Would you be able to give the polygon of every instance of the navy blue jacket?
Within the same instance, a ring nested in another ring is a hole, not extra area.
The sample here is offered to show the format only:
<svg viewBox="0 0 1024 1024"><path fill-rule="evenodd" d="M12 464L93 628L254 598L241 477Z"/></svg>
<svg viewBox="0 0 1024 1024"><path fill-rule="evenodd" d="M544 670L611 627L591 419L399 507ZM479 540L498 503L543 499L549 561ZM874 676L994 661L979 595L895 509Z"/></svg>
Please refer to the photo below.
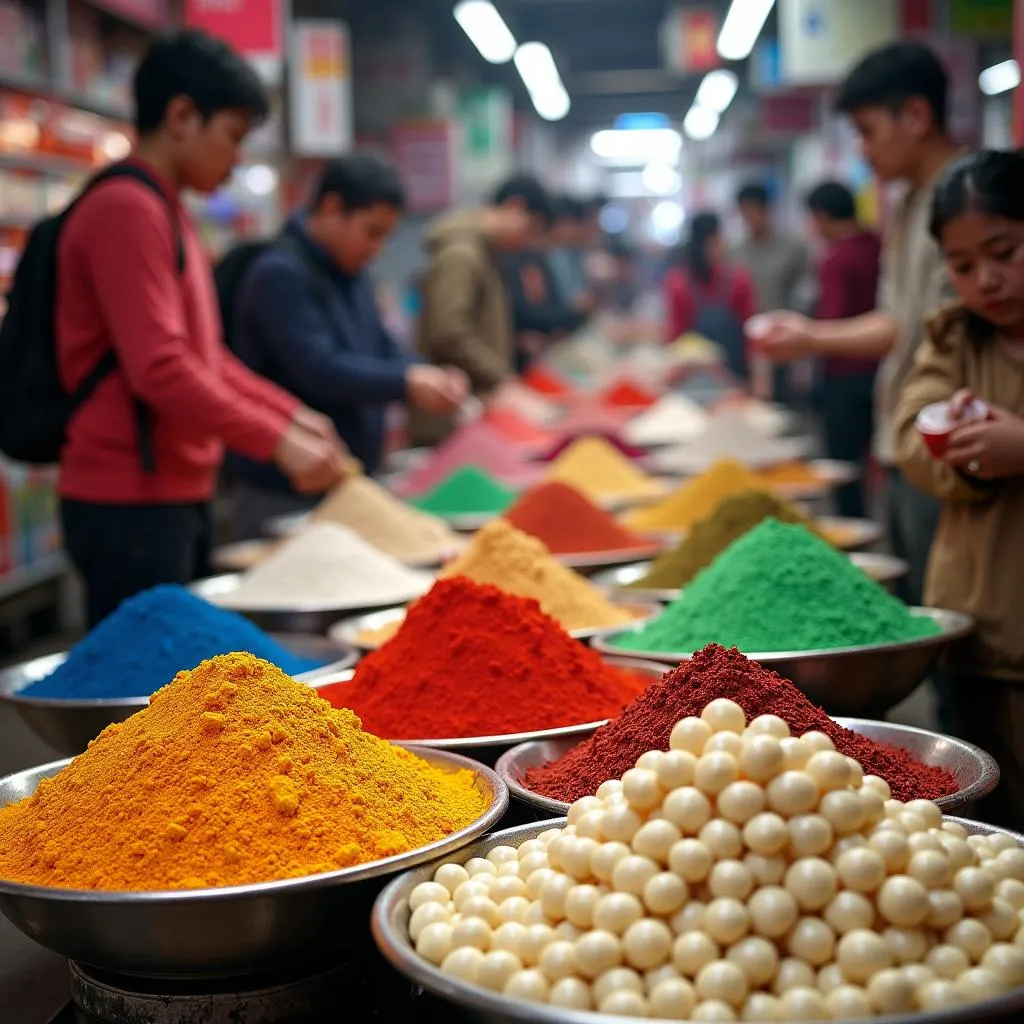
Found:
<svg viewBox="0 0 1024 1024"><path fill-rule="evenodd" d="M302 248L303 256L286 244L271 245L255 259L238 291L234 321L234 347L238 356L253 370L283 387L310 407L331 417L343 441L369 474L377 471L384 442L386 404L405 397L405 373L415 358L400 349L381 322L369 280L346 273L312 240L300 219L294 219L284 228L291 241ZM236 476L258 487L290 492L290 484L277 468L232 455L229 463Z"/></svg>

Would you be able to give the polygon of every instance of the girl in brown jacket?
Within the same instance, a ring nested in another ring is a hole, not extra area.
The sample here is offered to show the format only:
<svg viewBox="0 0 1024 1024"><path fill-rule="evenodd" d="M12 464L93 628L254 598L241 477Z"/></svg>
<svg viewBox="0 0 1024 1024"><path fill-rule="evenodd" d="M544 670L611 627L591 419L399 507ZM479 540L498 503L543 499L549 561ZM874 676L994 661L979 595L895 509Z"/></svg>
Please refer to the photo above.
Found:
<svg viewBox="0 0 1024 1024"><path fill-rule="evenodd" d="M976 619L976 632L953 648L948 663L960 734L990 751L1000 763L1003 780L980 817L1019 829L1024 825L1024 155L987 151L966 156L951 167L935 194L931 231L942 248L961 303L934 316L904 388L895 422L897 457L903 472L917 487L945 502L929 564L925 592L927 604L964 611ZM989 420L959 423L942 458L933 457L914 425L918 413L929 403L949 400L958 419L975 396L991 407Z"/></svg>

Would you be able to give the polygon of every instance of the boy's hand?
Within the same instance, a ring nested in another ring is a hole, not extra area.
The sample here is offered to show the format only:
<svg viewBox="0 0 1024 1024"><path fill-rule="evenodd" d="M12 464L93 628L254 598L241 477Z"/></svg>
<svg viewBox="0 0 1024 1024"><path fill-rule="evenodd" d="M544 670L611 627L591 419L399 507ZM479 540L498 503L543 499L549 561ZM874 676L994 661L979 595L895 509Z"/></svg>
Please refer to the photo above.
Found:
<svg viewBox="0 0 1024 1024"><path fill-rule="evenodd" d="M967 423L953 430L949 446L943 457L947 463L980 479L989 480L1007 478L1024 474L1024 420L1001 408L991 408L989 419Z"/></svg>

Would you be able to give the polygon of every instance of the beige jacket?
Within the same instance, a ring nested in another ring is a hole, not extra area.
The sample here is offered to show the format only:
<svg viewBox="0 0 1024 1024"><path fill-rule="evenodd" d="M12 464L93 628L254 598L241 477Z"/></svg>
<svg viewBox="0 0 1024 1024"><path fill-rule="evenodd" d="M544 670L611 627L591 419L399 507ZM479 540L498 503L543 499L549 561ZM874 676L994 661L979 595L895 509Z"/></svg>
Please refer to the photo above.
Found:
<svg viewBox="0 0 1024 1024"><path fill-rule="evenodd" d="M487 395L514 372L514 333L507 289L498 259L481 228L480 211L459 211L439 217L428 229L425 240L428 262L421 284L421 305L417 349L428 362L456 366L468 375L474 395ZM414 444L436 444L453 428L453 421L413 411L410 415L410 434Z"/></svg>
<svg viewBox="0 0 1024 1024"><path fill-rule="evenodd" d="M988 403L1024 417L1024 364L1014 358L994 339L973 327L964 307L952 305L932 318L904 386L894 420L894 441L898 464L913 485L945 502L924 585L927 604L970 613L978 623L975 635L958 644L951 654L950 665L963 672L1024 681L1024 476L976 485L942 461L933 458L915 427L916 414L929 403L949 399L959 388L969 388Z"/></svg>

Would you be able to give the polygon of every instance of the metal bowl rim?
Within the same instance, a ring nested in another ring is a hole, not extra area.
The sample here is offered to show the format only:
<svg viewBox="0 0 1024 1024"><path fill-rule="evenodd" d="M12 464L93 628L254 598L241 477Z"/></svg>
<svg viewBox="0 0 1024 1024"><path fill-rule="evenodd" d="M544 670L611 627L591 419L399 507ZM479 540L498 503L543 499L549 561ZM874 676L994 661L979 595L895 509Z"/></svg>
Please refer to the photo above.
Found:
<svg viewBox="0 0 1024 1024"><path fill-rule="evenodd" d="M201 889L137 891L105 890L81 890L32 885L0 879L0 897L30 898L52 902L133 904L150 906L171 903L235 900L255 896L261 897L359 882L423 864L458 850L470 841L487 833L504 816L509 800L507 787L493 769L456 753L399 742L392 744L406 749L434 765L451 771L467 769L490 784L494 799L479 817L456 832L432 843L393 856L346 868L304 876L243 885ZM0 778L0 784L22 775L55 769L55 773L68 765L74 758L66 758Z"/></svg>

